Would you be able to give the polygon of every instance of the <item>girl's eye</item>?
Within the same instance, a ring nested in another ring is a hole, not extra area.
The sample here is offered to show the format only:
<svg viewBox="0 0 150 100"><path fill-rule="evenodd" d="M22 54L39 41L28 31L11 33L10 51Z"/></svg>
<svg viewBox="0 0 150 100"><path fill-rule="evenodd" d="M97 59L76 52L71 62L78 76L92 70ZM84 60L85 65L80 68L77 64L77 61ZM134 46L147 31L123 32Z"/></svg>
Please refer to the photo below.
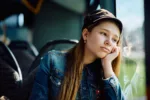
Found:
<svg viewBox="0 0 150 100"><path fill-rule="evenodd" d="M100 34L101 34L105 36L106 36L108 35L104 32L100 32Z"/></svg>
<svg viewBox="0 0 150 100"><path fill-rule="evenodd" d="M117 39L113 39L113 40L116 44L118 40Z"/></svg>

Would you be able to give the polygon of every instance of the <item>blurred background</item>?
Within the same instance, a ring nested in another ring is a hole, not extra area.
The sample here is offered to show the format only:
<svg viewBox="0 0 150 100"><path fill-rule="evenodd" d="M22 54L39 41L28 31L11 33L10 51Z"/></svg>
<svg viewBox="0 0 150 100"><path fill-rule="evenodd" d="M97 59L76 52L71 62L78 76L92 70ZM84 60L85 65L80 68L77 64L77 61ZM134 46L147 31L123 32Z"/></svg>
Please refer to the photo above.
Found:
<svg viewBox="0 0 150 100"><path fill-rule="evenodd" d="M120 83L127 100L147 100L146 93L146 70L145 59L146 61L145 52L145 35L146 33L144 24L145 18L146 12L144 16L145 7L144 5L146 1L140 0L0 0L0 41L5 44L14 56L13 60L17 62L15 70L18 74L20 78L21 82L21 87L17 88L16 93L21 92L21 99L27 100L31 89L34 75L34 70L38 64L40 57L46 52L55 48L59 49L64 48L64 44L70 44L66 48L68 49L78 42L81 35L81 27L82 29L84 15L93 10L104 8L110 11L115 15L123 22L124 26L122 37L123 42L122 45L122 55L121 72L119 78ZM19 98L17 94L12 94L13 90L9 93L5 91L11 87L3 88L4 83L1 83L1 90L0 96L4 95L4 94L12 100L17 97ZM4 75L11 72L5 72L4 67L1 67L1 73L3 73L2 79L7 76ZM53 46L57 44L63 44L63 46ZM26 90L25 87L30 87ZM0 49L1 53L3 49ZM11 66L11 64L8 65Z"/></svg>

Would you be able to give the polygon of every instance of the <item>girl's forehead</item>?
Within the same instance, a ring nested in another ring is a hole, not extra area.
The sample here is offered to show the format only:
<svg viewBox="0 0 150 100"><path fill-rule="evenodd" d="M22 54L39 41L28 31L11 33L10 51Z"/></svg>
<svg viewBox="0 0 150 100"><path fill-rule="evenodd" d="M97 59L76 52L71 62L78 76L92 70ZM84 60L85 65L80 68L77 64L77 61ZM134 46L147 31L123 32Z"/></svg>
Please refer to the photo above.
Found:
<svg viewBox="0 0 150 100"><path fill-rule="evenodd" d="M94 27L93 30L94 31L101 31L102 30L113 34L118 37L120 36L120 32L119 28L114 24L116 23L108 22L103 22L105 23L101 23Z"/></svg>

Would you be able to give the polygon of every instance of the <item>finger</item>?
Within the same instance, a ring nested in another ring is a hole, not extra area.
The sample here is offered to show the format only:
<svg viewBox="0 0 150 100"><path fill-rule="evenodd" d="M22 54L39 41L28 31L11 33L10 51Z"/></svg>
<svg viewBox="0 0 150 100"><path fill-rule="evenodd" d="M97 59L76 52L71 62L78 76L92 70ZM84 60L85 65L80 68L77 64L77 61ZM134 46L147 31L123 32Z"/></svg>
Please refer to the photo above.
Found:
<svg viewBox="0 0 150 100"><path fill-rule="evenodd" d="M111 52L112 54L115 50L115 47L114 47Z"/></svg>
<svg viewBox="0 0 150 100"><path fill-rule="evenodd" d="M117 49L119 48L115 47L112 49L112 53L113 53L117 51L119 50Z"/></svg>

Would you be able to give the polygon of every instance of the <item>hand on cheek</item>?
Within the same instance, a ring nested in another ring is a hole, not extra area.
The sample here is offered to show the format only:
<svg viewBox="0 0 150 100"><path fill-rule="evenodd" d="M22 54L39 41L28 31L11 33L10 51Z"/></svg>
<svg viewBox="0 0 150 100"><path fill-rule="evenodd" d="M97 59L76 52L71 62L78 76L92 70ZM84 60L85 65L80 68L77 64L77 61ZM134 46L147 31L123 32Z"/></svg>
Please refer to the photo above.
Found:
<svg viewBox="0 0 150 100"><path fill-rule="evenodd" d="M112 64L112 62L118 55L120 51L120 47L115 47L113 48L111 53L107 55L103 58L101 60L104 72L105 79L106 78L107 78L113 75L114 71L113 73Z"/></svg>
<svg viewBox="0 0 150 100"><path fill-rule="evenodd" d="M112 62L118 55L120 51L120 47L117 47L117 46L113 48L111 52L111 53L108 54L102 59L107 61L109 62Z"/></svg>

